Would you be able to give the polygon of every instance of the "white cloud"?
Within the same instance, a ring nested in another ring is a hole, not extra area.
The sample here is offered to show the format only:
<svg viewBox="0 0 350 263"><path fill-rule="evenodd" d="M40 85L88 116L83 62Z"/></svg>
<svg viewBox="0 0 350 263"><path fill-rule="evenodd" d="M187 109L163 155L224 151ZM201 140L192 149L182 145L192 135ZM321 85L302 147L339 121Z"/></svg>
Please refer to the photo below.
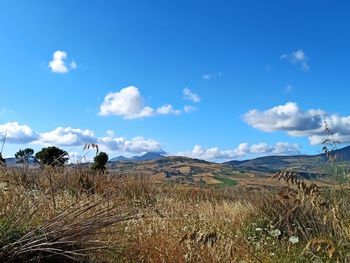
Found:
<svg viewBox="0 0 350 263"><path fill-rule="evenodd" d="M120 116L126 119L134 119L155 116L153 115L160 114L180 114L182 111L173 109L172 105L166 105L162 106L155 110L151 107L144 105L144 100L141 94L137 88L133 86L129 86L120 90L119 92L109 93L105 96L104 101L100 107L99 115L105 116L110 115L115 115Z"/></svg>
<svg viewBox="0 0 350 263"><path fill-rule="evenodd" d="M176 110L172 107L174 106L168 104L158 108L156 112L159 114L165 115L168 114L177 114L175 115L181 114L181 110Z"/></svg>
<svg viewBox="0 0 350 263"><path fill-rule="evenodd" d="M146 152L158 152L162 150L161 148L161 144L158 142L152 139L145 139L144 137L140 136L138 136L129 141L125 141L125 146L124 151L127 152L135 153Z"/></svg>
<svg viewBox="0 0 350 263"><path fill-rule="evenodd" d="M115 132L108 129L106 137L99 137L95 136L94 132L88 129L83 130L78 128L65 127L59 127L51 131L39 133L35 132L27 125L21 125L16 122L10 122L0 126L0 139L7 133L6 142L8 143L23 144L30 143L38 145L47 146L55 145L61 147L74 147L68 150L75 161L80 159L85 156L75 150L78 146L82 149L85 144L96 143L98 144L101 151L106 151L109 155L117 152L121 154L140 154L151 151L154 152L158 152L162 151L162 145L156 140L139 136L129 139L116 136Z"/></svg>
<svg viewBox="0 0 350 263"><path fill-rule="evenodd" d="M86 153L78 152L68 152L68 154L69 158L68 163L75 164L84 163L93 162L93 156L90 155Z"/></svg>
<svg viewBox="0 0 350 263"><path fill-rule="evenodd" d="M40 139L35 142L44 145L55 145L65 147L78 146L82 146L88 143L97 143L101 150L109 152L134 153L142 153L150 151L161 151L161 144L153 139L146 139L142 136L138 136L130 140L124 139L126 138L116 136L114 132L110 130L107 131L107 137L96 137L93 131L86 129L87 130L76 129L69 127L65 128L59 127L54 130L50 132L40 133Z"/></svg>
<svg viewBox="0 0 350 263"><path fill-rule="evenodd" d="M207 73L202 75L202 78L205 80L212 80L218 78L222 76L222 73L221 72L218 72L214 73Z"/></svg>
<svg viewBox="0 0 350 263"><path fill-rule="evenodd" d="M70 64L70 68L72 69L76 69L78 66L76 62L75 61L71 61Z"/></svg>
<svg viewBox="0 0 350 263"><path fill-rule="evenodd" d="M312 145L314 145L322 143L326 136L325 127L324 123L326 122L334 134L334 138L342 143L350 143L350 116L340 116L336 114L331 114L319 109L301 110L297 104L293 102L289 102L283 105L280 105L264 111L252 110L244 115L244 120L250 125L255 128L266 132L283 131L292 136L306 136Z"/></svg>
<svg viewBox="0 0 350 263"><path fill-rule="evenodd" d="M140 136L134 138L130 140L126 140L125 138L119 137L112 137L106 136L108 137L98 138L98 143L101 147L101 149L105 149L107 151L111 152L134 153L139 153L160 151L162 150L161 145L160 143L152 139L145 139L144 137Z"/></svg>
<svg viewBox="0 0 350 263"><path fill-rule="evenodd" d="M11 143L19 143L17 144L30 142L38 138L38 134L32 131L32 130L29 126L25 125L21 125L17 122L8 122L8 123L1 125L0 126L0 134L1 138L6 135L6 142Z"/></svg>
<svg viewBox="0 0 350 263"><path fill-rule="evenodd" d="M199 145L195 145L191 151L183 152L178 153L177 155L200 159L209 160L231 160L237 158L247 158L252 156L256 157L258 156L271 155L289 155L300 154L300 146L296 144L291 144L283 142L280 142L273 145L269 145L265 143L262 143L250 145L247 143L242 143L238 145L235 149L229 149L223 150L217 147L210 148L206 148Z"/></svg>
<svg viewBox="0 0 350 263"><path fill-rule="evenodd" d="M301 49L299 50L298 50L289 54L285 54L281 55L280 59L283 60L288 60L292 63L300 66L302 70L307 71L311 70L310 69L310 67L308 63L308 58L305 54L305 52Z"/></svg>
<svg viewBox="0 0 350 263"><path fill-rule="evenodd" d="M197 107L186 105L184 107L184 111L187 113L189 113L197 110Z"/></svg>
<svg viewBox="0 0 350 263"><path fill-rule="evenodd" d="M66 73L71 69L76 69L77 67L77 63L74 61L70 61L67 66L67 52L58 50L53 53L53 57L48 66L49 67L51 68L52 72L57 73Z"/></svg>
<svg viewBox="0 0 350 263"><path fill-rule="evenodd" d="M43 145L47 145L68 146L76 146L83 145L87 143L96 143L96 138L93 131L87 129L85 130L78 129L69 127L65 128L59 127L54 130L49 132L45 132L40 134L38 142Z"/></svg>
<svg viewBox="0 0 350 263"><path fill-rule="evenodd" d="M198 103L202 100L201 99L199 95L193 92L188 88L186 87L183 91L183 93L184 99L192 101Z"/></svg>
<svg viewBox="0 0 350 263"><path fill-rule="evenodd" d="M302 132L303 131L318 130L322 124L322 116L325 115L325 112L318 110L301 111L296 103L289 102L284 105L276 106L268 110L264 111L252 110L245 114L244 118L246 122L255 128L265 131L269 132L279 130L290 132L298 131Z"/></svg>

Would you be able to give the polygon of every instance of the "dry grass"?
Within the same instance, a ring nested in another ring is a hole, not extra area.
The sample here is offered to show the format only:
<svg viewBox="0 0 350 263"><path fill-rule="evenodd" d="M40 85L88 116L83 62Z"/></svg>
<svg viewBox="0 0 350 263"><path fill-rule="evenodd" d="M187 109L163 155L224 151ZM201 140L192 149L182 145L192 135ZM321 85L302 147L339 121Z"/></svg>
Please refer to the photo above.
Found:
<svg viewBox="0 0 350 263"><path fill-rule="evenodd" d="M289 174L276 175L285 183L275 190L249 189L244 186L226 188L200 187L183 184L167 183L161 177L144 175L140 173L132 175L95 174L86 169L36 169L1 169L0 175L0 262L178 262L350 262L350 195L347 189L337 189L311 188Z"/></svg>

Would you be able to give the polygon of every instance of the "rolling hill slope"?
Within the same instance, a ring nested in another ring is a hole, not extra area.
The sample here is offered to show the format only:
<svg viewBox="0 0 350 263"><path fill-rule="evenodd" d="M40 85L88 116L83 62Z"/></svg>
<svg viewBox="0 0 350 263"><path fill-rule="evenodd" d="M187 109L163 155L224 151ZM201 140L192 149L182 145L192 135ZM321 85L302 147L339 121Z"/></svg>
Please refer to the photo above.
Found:
<svg viewBox="0 0 350 263"><path fill-rule="evenodd" d="M267 156L249 160L239 161L235 160L224 163L238 169L255 171L266 172L275 172L284 169L295 169L302 172L313 173L324 173L324 168L329 165L329 161L326 154L321 154L317 155L306 155L284 156ZM346 166L350 166L350 146L349 146L333 151L332 153L336 158L336 163L341 163Z"/></svg>

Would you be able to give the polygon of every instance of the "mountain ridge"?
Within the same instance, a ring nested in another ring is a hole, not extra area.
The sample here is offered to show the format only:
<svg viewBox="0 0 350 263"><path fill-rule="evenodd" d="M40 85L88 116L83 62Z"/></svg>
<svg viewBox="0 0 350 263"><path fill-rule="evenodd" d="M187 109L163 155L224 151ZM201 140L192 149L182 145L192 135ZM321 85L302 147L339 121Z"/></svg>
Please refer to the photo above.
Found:
<svg viewBox="0 0 350 263"><path fill-rule="evenodd" d="M165 154L167 154L163 151L159 152L147 152L144 154L139 156L135 156L129 157L121 156L115 157L109 160L110 163L121 161L145 161L161 159L166 157Z"/></svg>
<svg viewBox="0 0 350 263"><path fill-rule="evenodd" d="M321 172L323 167L329 164L329 160L325 153L313 155L292 155L280 156L276 155L260 157L257 158L239 161L240 160L234 160L223 163L229 165L236 168L240 168L244 170L249 170L269 172L275 172L284 169L297 169L301 171L312 171ZM339 162L344 162L350 165L350 146L341 148L330 152L335 156L335 160Z"/></svg>

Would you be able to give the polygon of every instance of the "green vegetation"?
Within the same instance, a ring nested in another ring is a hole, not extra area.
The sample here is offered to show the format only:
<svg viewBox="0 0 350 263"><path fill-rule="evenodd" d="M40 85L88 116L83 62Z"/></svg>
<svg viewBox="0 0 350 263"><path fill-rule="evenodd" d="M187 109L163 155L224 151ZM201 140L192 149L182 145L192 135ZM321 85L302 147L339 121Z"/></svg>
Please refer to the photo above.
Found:
<svg viewBox="0 0 350 263"><path fill-rule="evenodd" d="M30 148L26 148L23 150L19 150L15 155L15 157L17 161L17 163L29 163L27 162L31 159L34 159L34 150Z"/></svg>
<svg viewBox="0 0 350 263"><path fill-rule="evenodd" d="M68 153L65 151L57 147L53 146L45 148L35 154L35 158L41 165L56 166L63 166L68 160Z"/></svg>
<svg viewBox="0 0 350 263"><path fill-rule="evenodd" d="M237 185L238 182L235 180L231 178L227 177L222 177L216 176L213 178L219 181L222 182L223 187L224 186L233 186Z"/></svg>
<svg viewBox="0 0 350 263"><path fill-rule="evenodd" d="M101 173L105 173L103 172L107 169L106 165L108 161L109 157L108 156L105 152L99 152L94 158L94 164L92 165L92 169L100 172Z"/></svg>
<svg viewBox="0 0 350 263"><path fill-rule="evenodd" d="M6 163L6 160L3 158L1 152L0 154L0 166L3 165L7 164Z"/></svg>

